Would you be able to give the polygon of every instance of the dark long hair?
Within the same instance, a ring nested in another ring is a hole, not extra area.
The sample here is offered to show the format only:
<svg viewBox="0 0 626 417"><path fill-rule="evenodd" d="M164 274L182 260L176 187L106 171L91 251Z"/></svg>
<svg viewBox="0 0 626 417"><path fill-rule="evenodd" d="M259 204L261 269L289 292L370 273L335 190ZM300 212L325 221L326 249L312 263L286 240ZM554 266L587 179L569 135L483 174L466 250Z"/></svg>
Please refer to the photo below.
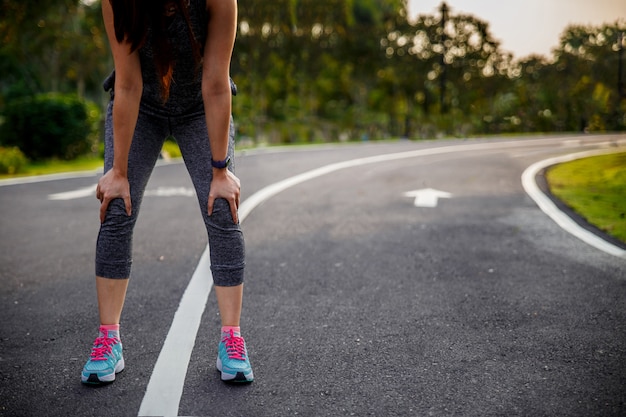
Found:
<svg viewBox="0 0 626 417"><path fill-rule="evenodd" d="M199 69L202 58L201 47L194 34L189 15L189 0L109 0L113 10L114 20L115 36L118 42L126 42L130 44L131 53L141 48L147 40L148 28L152 28L153 38L154 60L161 89L162 98L164 102L168 100L173 72L176 62L176 54L173 46L169 42L166 31L168 20L168 9L173 8L176 13L181 13L187 23L188 33L197 69Z"/></svg>

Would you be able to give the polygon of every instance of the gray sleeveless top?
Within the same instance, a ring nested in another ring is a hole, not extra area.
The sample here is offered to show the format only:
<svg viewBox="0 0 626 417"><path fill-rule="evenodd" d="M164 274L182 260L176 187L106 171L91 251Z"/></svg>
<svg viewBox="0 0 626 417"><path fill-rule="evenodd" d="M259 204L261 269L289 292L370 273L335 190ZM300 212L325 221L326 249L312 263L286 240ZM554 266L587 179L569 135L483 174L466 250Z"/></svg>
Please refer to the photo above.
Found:
<svg viewBox="0 0 626 417"><path fill-rule="evenodd" d="M170 94L167 102L163 103L160 87L154 62L153 39L152 29L148 30L146 42L139 51L143 82L143 89L142 102L173 115L177 115L202 110L201 79L202 75L201 70L195 63L186 21L181 12L177 12L169 18L167 29L168 38L170 43L175 48L176 62L173 73L173 79L170 89ZM202 49L205 43L207 30L208 18L206 8L206 0L190 0L189 16L193 32ZM114 83L114 71L105 81L104 86L105 90L112 90ZM236 88L231 79L231 92L236 95Z"/></svg>

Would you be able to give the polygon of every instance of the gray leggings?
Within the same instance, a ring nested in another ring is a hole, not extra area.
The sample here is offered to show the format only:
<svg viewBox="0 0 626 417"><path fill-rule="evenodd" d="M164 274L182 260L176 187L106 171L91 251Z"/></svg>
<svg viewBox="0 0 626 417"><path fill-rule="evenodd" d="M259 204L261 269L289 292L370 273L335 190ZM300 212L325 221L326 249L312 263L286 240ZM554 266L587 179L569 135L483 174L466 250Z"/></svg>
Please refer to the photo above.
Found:
<svg viewBox="0 0 626 417"><path fill-rule="evenodd" d="M114 199L109 205L105 220L101 225L96 248L96 275L103 278L121 279L130 278L132 259L132 235L146 186L159 155L164 141L170 134L174 136L181 150L184 161L194 185L203 219L206 226L209 241L211 268L214 284L220 286L234 286L243 283L245 250L243 235L239 225L233 223L228 202L223 199L216 200L212 215L208 216L207 207L210 184L212 178L211 153L203 107L200 103L197 108L180 116L168 116L158 109L142 102L129 155L128 170L132 207L132 216L127 216L122 199ZM112 168L113 162L112 99L108 106L105 127L105 172ZM234 149L234 126L231 118L229 141L229 154L232 160Z"/></svg>

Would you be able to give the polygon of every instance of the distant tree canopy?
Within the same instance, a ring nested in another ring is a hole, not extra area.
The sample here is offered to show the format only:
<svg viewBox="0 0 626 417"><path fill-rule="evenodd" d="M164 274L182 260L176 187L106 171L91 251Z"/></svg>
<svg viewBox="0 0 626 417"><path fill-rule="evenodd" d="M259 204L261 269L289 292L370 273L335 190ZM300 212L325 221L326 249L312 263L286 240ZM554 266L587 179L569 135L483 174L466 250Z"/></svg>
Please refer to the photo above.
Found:
<svg viewBox="0 0 626 417"><path fill-rule="evenodd" d="M552 56L530 56L519 59L502 50L486 22L475 16L455 13L453 6L409 19L404 0L240 0L238 32L231 73L240 90L233 103L240 136L276 143L301 142L405 136L411 138L423 138L509 132L605 131L626 129L626 102L623 89L624 69L620 64L626 26L624 20L601 26L572 26L565 28ZM0 21L0 111L14 97L51 91L75 92L104 103L100 83L112 66L101 20L99 1L89 5L75 0L34 0L14 1L3 0Z"/></svg>
<svg viewBox="0 0 626 417"><path fill-rule="evenodd" d="M88 7L76 0L0 0L0 110L7 99L16 95L26 95L44 92L76 92L80 95L87 95L98 98L102 95L98 89L104 74L111 66L101 15L99 3Z"/></svg>
<svg viewBox="0 0 626 417"><path fill-rule="evenodd" d="M336 137L343 131L351 138L391 135L413 137L509 132L604 130L623 130L626 126L624 119L624 101L618 90L618 34L626 29L625 23L595 27L571 27L566 29L553 57L532 56L519 60L502 50L489 29L488 23L475 16L454 13L453 9L409 20L404 1L366 0L337 1L285 0L270 3L252 0L240 3L239 33L233 63L233 75L242 92L234 104L244 134L254 137L270 132L275 136L269 140L289 141L331 136Z"/></svg>

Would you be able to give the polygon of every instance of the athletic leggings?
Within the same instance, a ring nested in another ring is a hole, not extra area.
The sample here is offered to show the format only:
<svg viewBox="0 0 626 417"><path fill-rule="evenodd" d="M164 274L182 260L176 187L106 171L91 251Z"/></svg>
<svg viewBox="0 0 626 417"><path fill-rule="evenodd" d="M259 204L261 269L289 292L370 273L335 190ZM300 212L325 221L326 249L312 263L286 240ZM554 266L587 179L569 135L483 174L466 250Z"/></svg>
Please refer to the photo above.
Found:
<svg viewBox="0 0 626 417"><path fill-rule="evenodd" d="M234 286L243 283L245 252L243 234L238 224L234 224L228 202L224 199L216 199L211 217L207 213L208 197L212 175L210 146L202 102L193 110L179 116L169 116L158 108L142 102L133 139L129 153L128 170L132 207L132 216L127 216L123 200L119 199L112 200L108 208L105 220L101 225L97 241L96 254L96 275L103 278L121 279L130 278L132 259L132 245L133 231L147 183L160 153L164 141L170 134L175 138L181 150L185 164L194 185L203 219L207 230L210 249L211 268L214 284L218 286ZM105 127L105 173L113 167L113 136L112 113L114 97L108 105ZM229 156L234 157L234 125L231 117L229 137ZM232 163L229 169L233 169Z"/></svg>

